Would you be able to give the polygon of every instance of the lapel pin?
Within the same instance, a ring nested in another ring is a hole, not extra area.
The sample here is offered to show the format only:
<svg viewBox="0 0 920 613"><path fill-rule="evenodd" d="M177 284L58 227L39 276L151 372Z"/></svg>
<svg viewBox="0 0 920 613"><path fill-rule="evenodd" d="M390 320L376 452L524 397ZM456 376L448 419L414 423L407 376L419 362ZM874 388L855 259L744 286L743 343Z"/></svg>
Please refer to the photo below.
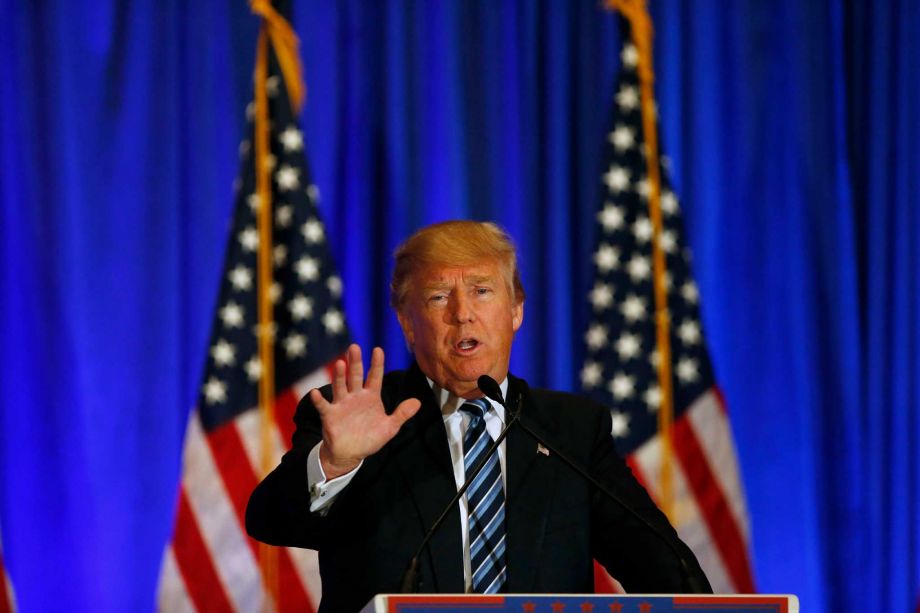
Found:
<svg viewBox="0 0 920 613"><path fill-rule="evenodd" d="M539 443L537 445L537 453L540 453L548 457L549 455L549 450L543 445Z"/></svg>

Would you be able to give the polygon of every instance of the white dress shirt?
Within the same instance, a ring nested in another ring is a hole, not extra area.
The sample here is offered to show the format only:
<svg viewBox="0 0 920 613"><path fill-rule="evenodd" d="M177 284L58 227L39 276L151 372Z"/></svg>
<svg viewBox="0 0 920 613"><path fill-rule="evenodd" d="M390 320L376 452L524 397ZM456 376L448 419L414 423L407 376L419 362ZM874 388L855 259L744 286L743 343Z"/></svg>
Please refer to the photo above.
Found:
<svg viewBox="0 0 920 613"><path fill-rule="evenodd" d="M465 480L463 441L470 419L468 412L459 410L465 400L454 395L440 388L429 379L427 380L439 402L446 431L457 490L461 487ZM311 512L327 513L337 496L348 484L359 469L360 465L350 472L333 479L327 480L319 458L320 441L309 453L307 463L308 485L311 496ZM472 590L472 584L470 562L467 499L464 495L459 501L460 511L463 559L464 579L467 593ZM486 428L493 440L498 437L505 424L505 412L503 407L494 401L487 399L493 409L486 412L485 416ZM504 487L507 482L505 443L503 440L498 449ZM507 395L508 382L506 377L500 384L503 396Z"/></svg>

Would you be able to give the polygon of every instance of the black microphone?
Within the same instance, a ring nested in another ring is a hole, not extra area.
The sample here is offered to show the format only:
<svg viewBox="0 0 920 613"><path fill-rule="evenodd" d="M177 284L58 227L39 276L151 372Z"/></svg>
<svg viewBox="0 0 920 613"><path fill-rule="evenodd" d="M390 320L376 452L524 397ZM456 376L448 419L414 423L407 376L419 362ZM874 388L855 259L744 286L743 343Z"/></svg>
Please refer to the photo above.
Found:
<svg viewBox="0 0 920 613"><path fill-rule="evenodd" d="M460 499L466 492L472 482L485 465L490 457L506 437L508 432L514 423L518 421L518 416L514 415L509 419L499 435L488 448L481 459L474 467L457 493L450 501L428 531L411 559L400 583L400 593L417 593L419 588L419 557L437 530L441 526ZM496 401L508 410L502 397L500 387L491 377L484 375L478 379L479 388L487 397ZM497 393L497 397L493 394Z"/></svg>
<svg viewBox="0 0 920 613"><path fill-rule="evenodd" d="M684 584L687 588L689 593L710 593L712 590L690 571L689 566L685 558L668 536L646 518L635 510L615 493L595 478L586 470L578 465L566 455L527 425L520 417L522 404L521 399L523 393L519 393L516 401L517 411L508 423L506 430L515 422L532 438L557 456L574 471L593 485L615 503L643 524L664 542L679 560ZM502 396L500 386L490 377L484 375L479 378L478 383L479 388L488 397L505 407L506 412L510 412Z"/></svg>

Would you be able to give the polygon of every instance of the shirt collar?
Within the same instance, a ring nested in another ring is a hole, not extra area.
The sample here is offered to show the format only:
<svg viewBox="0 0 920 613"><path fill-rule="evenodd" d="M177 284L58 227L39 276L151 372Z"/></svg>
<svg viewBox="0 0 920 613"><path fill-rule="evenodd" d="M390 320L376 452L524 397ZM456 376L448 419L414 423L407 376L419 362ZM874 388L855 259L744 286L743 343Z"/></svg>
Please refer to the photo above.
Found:
<svg viewBox="0 0 920 613"><path fill-rule="evenodd" d="M435 382L426 376L428 383L431 388L438 403L444 419L447 419L458 411L460 407L466 400L455 395L445 389L440 388ZM483 397L492 407L501 421L505 423L505 410L500 404L488 398ZM499 385L503 397L507 398L508 382L507 376Z"/></svg>

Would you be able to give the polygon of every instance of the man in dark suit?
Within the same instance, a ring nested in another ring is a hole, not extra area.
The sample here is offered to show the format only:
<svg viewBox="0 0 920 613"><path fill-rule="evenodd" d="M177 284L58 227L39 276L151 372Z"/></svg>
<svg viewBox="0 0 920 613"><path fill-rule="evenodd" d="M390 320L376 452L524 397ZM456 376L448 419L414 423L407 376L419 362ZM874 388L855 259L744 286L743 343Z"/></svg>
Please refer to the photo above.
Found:
<svg viewBox="0 0 920 613"><path fill-rule="evenodd" d="M613 449L609 409L571 394L529 389L524 381L507 374L512 341L523 320L524 296L511 240L494 224L460 221L429 225L398 248L390 298L416 362L406 371L384 374L383 351L375 348L365 381L360 348L351 345L345 359L336 362L332 386L310 392L297 409L293 448L253 493L247 509L247 530L255 538L271 544L313 548L319 552L323 589L321 611L355 611L376 593L396 591L409 560L431 526L477 462L486 466L431 540L420 559L421 592L593 592L592 559L597 559L630 592L687 592L688 572L704 590L709 586L694 557ZM602 483L659 530L658 535L561 462L557 455L513 425L506 439L491 456L485 450L511 418L499 403L483 398L477 382L481 374L492 377L523 421ZM686 571L674 550L685 559Z"/></svg>

